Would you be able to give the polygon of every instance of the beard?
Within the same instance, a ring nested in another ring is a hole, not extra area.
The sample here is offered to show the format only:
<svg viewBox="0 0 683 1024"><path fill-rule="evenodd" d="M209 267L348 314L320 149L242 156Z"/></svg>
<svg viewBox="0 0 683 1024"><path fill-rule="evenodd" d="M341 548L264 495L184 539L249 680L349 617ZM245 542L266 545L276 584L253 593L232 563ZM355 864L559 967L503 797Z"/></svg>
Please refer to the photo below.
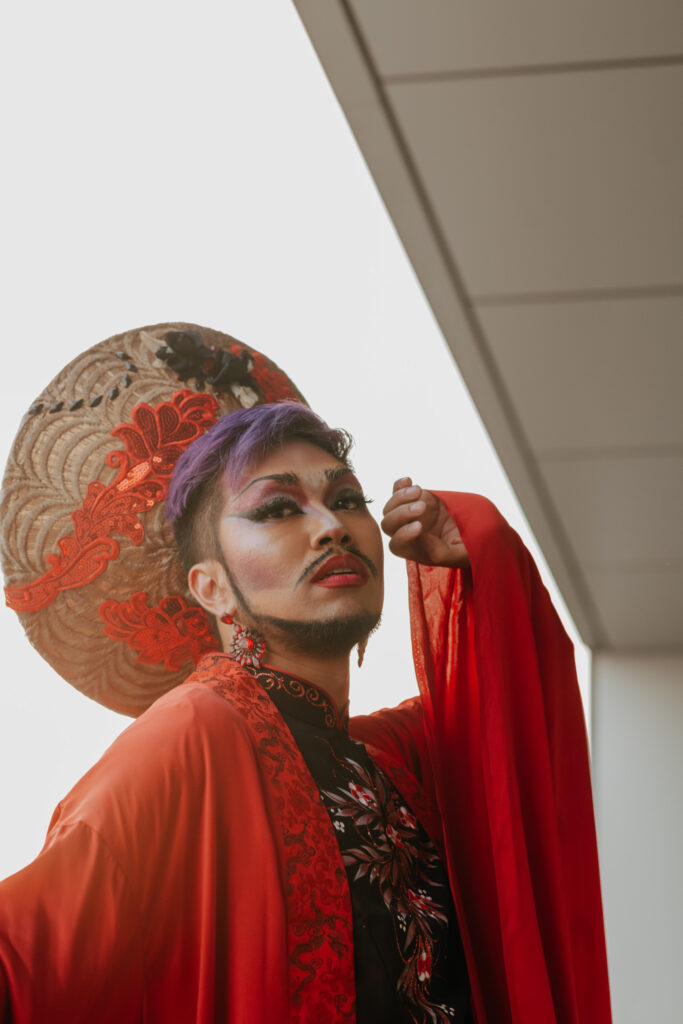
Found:
<svg viewBox="0 0 683 1024"><path fill-rule="evenodd" d="M260 633L267 632L282 639L292 652L337 656L349 653L355 645L367 639L379 626L381 619L381 612L360 612L353 615L327 619L303 621L283 619L277 617L256 615L252 612L253 627Z"/></svg>
<svg viewBox="0 0 683 1024"><path fill-rule="evenodd" d="M293 620L260 614L252 610L223 557L222 562L240 609L240 618L242 625L261 635L274 635L283 641L292 652L336 656L350 653L354 646L367 639L379 626L381 619L381 611L374 612L364 611L352 615L314 620Z"/></svg>

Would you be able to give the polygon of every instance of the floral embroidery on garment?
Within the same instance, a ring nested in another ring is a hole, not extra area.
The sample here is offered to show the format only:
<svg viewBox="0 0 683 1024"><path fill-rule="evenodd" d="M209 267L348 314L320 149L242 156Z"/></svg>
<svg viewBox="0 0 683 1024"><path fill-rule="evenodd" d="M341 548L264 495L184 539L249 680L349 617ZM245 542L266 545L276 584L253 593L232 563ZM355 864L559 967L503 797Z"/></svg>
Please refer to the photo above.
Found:
<svg viewBox="0 0 683 1024"><path fill-rule="evenodd" d="M317 789L317 808L326 818L328 832L313 827L313 814L304 822L299 814L297 824L311 851L320 851L331 839L337 851L338 869L323 878L318 868L318 884L296 889L307 903L324 892L327 906L340 902L330 889L343 877L350 901L356 1021L362 1024L472 1024L469 979L446 870L437 852L439 821L432 809L432 839L424 823L430 819L430 802L406 768L349 736L347 709L338 709L329 694L304 680L287 675L270 666L248 669L280 712ZM282 747L260 744L260 751L278 776L287 763L274 765ZM313 948L307 943L311 967L330 944L331 934ZM288 844L289 827L285 839L289 866L301 868L300 857ZM384 868L386 879L382 888L377 882ZM311 1019L328 1019L326 1014Z"/></svg>
<svg viewBox="0 0 683 1024"><path fill-rule="evenodd" d="M420 828L416 819L385 775L371 761L367 767L347 757L338 761L340 772L348 777L335 789L321 789L321 795L330 815L342 849L342 858L353 884L365 879L378 888L384 903L394 918L395 937L404 967L397 984L398 992L407 1004L413 1021L446 1024L455 1020L454 1008L430 1000L433 964L437 958L437 946L448 926L448 918L443 909L447 894L447 884L436 849ZM437 902L443 891L444 902ZM355 845L349 845L351 834Z"/></svg>

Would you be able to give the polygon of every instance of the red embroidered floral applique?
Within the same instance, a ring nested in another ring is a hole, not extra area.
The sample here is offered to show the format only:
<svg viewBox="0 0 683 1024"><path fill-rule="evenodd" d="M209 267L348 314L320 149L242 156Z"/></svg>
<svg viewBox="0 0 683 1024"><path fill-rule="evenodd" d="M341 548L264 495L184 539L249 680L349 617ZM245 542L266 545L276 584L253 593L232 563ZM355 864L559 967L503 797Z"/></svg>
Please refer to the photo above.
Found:
<svg viewBox="0 0 683 1024"><path fill-rule="evenodd" d="M111 432L125 444L125 452L117 449L107 454L106 463L119 471L115 480L106 486L97 480L89 484L81 508L71 513L75 531L58 539L59 554L50 554L45 558L50 568L38 579L24 586L5 589L7 605L19 612L40 610L50 604L59 592L88 584L104 572L108 563L119 555L119 543L110 535L120 534L128 537L135 546L140 545L145 537L144 527L138 516L150 509L165 497L175 463L182 452L215 421L218 403L212 395L184 390L154 407L142 402L132 410L132 424L122 424Z"/></svg>
<svg viewBox="0 0 683 1024"><path fill-rule="evenodd" d="M188 660L196 664L206 654L218 650L219 644L211 630L206 612L199 606L187 605L181 595L166 596L156 607L149 607L147 593L135 593L128 601L118 602L110 599L99 606L99 614L104 623L104 631L111 639L125 642L130 648L138 653L137 661L146 665L163 664L168 671L176 671Z"/></svg>

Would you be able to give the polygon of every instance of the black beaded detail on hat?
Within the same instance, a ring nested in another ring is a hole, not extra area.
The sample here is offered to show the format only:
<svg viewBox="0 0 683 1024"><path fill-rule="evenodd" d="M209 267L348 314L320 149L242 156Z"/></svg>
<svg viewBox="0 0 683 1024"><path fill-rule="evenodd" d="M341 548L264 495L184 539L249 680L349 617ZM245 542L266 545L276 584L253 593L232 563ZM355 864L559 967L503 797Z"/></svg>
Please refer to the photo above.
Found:
<svg viewBox="0 0 683 1024"><path fill-rule="evenodd" d="M115 400L120 395L120 388L129 388L132 382L130 374L138 372L136 365L131 361L131 357L125 352L120 351L113 354L115 358L124 362L124 367L128 372L107 392L106 397L111 401ZM84 407L86 399L78 397L67 406L69 412L75 412ZM32 416L38 415L45 410L45 402L36 402L28 409L28 414ZM48 412L54 414L62 411L65 406L65 401L57 400L49 405ZM105 398L105 394L101 394L91 398L88 402L90 408L98 407Z"/></svg>
<svg viewBox="0 0 683 1024"><path fill-rule="evenodd" d="M165 362L177 375L179 381L184 382L192 378L196 380L198 387L203 388L205 382L218 392L228 391L231 385L242 385L255 389L256 385L250 374L253 364L253 359L247 351L243 350L239 354L229 350L205 346L200 331L187 330L183 331L168 331L164 338L165 344L156 351L157 358Z"/></svg>

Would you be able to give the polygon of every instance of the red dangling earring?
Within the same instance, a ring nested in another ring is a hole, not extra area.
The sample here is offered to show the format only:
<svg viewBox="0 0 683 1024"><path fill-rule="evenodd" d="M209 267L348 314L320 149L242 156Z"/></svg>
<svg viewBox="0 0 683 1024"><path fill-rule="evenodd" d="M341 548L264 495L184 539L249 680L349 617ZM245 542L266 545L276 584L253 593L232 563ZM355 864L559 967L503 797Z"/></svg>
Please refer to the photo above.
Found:
<svg viewBox="0 0 683 1024"><path fill-rule="evenodd" d="M227 625L233 625L233 617L228 613L226 613L219 618L221 622Z"/></svg>
<svg viewBox="0 0 683 1024"><path fill-rule="evenodd" d="M245 628L240 623L235 623L233 637L230 648L231 653L235 660L243 666L251 665L256 668L260 667L262 658L266 649L265 640L257 633Z"/></svg>

